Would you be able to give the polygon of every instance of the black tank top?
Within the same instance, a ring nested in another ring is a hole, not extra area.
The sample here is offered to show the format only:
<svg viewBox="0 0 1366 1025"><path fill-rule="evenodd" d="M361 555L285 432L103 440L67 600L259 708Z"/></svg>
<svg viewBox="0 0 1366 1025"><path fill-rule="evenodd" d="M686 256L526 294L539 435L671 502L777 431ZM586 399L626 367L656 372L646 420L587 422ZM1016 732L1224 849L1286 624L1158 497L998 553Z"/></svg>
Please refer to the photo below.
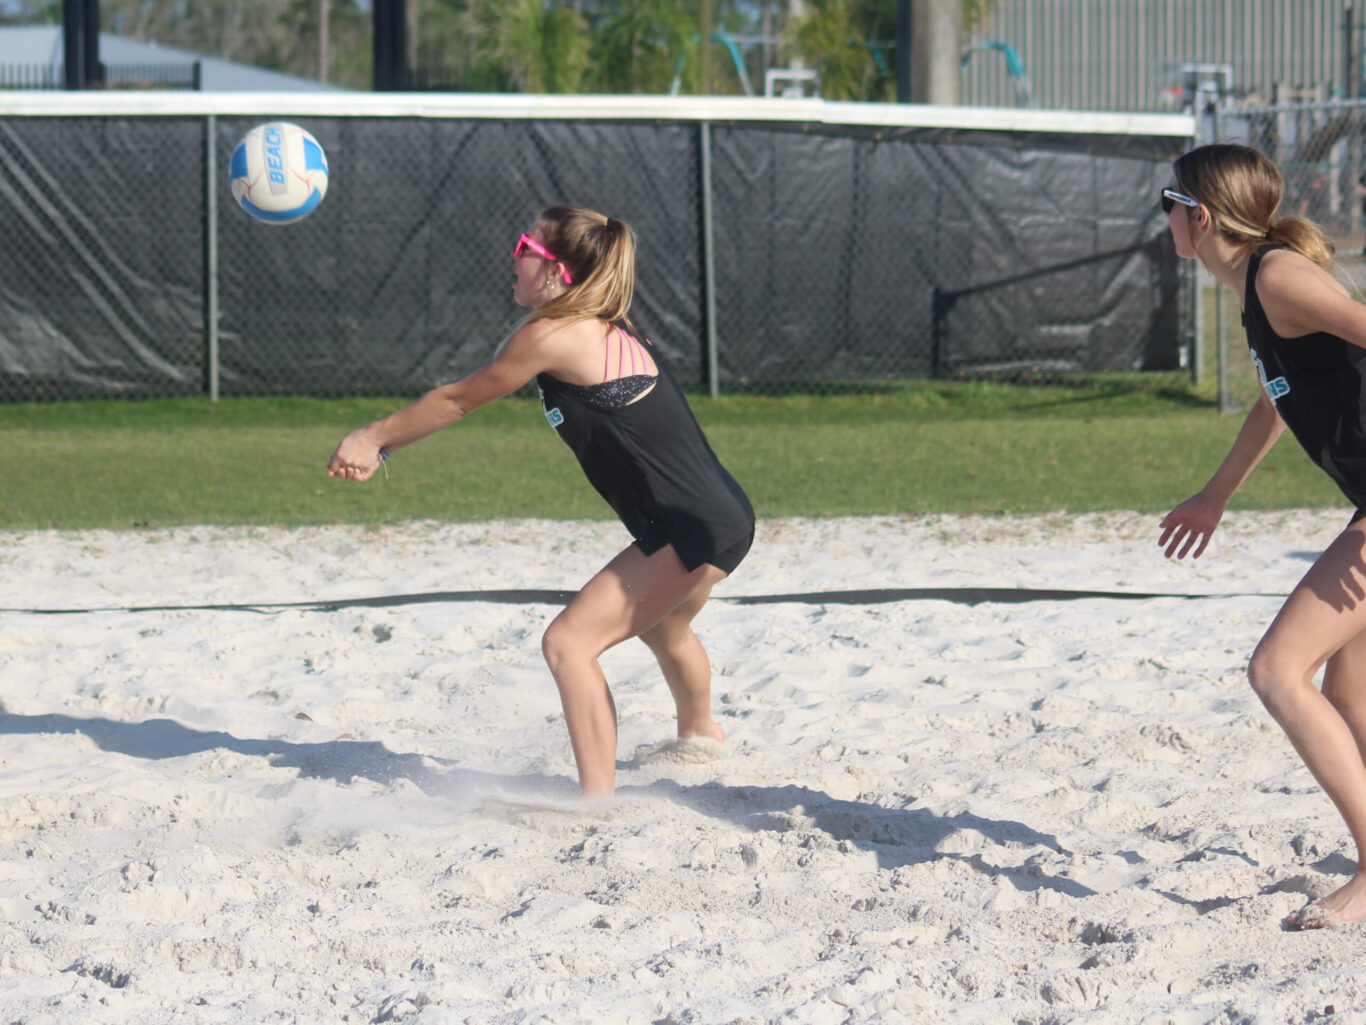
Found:
<svg viewBox="0 0 1366 1025"><path fill-rule="evenodd" d="M754 514L745 493L714 455L680 388L653 345L650 350L659 375L649 393L625 406L603 400L603 386L575 386L543 373L537 376L543 409L551 425L572 450L590 482L614 510L635 539L654 537L669 542L688 565L709 562L715 554L746 540L754 530Z"/></svg>
<svg viewBox="0 0 1366 1025"><path fill-rule="evenodd" d="M1314 462L1322 467L1357 508L1366 508L1366 357L1366 350L1324 331L1287 340L1278 336L1270 326L1255 290L1256 274L1264 254L1278 247L1265 247L1251 256L1247 272L1242 320L1252 357L1263 387L1284 422Z"/></svg>

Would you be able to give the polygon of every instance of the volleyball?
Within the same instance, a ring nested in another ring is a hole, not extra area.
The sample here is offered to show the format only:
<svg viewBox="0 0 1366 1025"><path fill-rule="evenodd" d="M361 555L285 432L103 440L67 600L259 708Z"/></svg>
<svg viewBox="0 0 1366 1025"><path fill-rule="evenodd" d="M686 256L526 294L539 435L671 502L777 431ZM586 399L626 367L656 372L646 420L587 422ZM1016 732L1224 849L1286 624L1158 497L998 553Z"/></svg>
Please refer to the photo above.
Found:
<svg viewBox="0 0 1366 1025"><path fill-rule="evenodd" d="M233 151L230 164L231 191L242 209L259 221L272 224L285 224L300 220L316 209L326 194L328 183L328 167L325 153L319 143L308 131L292 123L277 121L255 126L249 130Z"/></svg>

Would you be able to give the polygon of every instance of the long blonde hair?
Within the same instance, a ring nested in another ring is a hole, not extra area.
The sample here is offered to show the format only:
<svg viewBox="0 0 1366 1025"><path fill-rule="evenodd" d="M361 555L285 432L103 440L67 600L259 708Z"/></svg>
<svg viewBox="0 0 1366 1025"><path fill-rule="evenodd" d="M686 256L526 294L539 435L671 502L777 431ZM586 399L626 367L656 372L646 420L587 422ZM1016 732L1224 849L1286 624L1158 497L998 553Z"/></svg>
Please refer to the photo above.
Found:
<svg viewBox="0 0 1366 1025"><path fill-rule="evenodd" d="M1178 158L1174 164L1176 190L1196 199L1209 210L1215 227L1238 248L1240 256L1266 244L1282 245L1302 255L1331 273L1336 273L1333 244L1314 222L1298 216L1277 217L1276 213L1284 196L1284 182L1281 172L1267 156L1255 148L1234 143L1216 143L1195 148Z"/></svg>
<svg viewBox="0 0 1366 1025"><path fill-rule="evenodd" d="M634 333L628 314L633 298L635 274L635 236L633 230L624 222L587 209L557 206L543 210L537 221L545 245L567 269L573 282L565 291L529 314L523 323L549 318L576 320L595 318L612 323L623 323Z"/></svg>

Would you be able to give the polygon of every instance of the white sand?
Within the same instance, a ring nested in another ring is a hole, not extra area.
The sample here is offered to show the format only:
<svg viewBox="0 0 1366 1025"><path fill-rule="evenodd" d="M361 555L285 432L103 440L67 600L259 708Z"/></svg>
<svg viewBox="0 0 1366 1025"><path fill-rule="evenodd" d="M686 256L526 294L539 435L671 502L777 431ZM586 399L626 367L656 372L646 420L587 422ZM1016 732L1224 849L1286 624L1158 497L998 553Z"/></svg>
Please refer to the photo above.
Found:
<svg viewBox="0 0 1366 1025"><path fill-rule="evenodd" d="M1269 1022L1366 1021L1366 928L1287 932L1283 916L1341 883L1355 854L1337 816L1244 682L1246 658L1283 595L1348 518L1343 512L1231 515L1198 564L1162 560L1153 515L766 521L749 561L717 591L727 597L879 589L944 589L882 604L712 602L697 623L713 657L724 748L670 744L672 703L643 646L633 642L605 657L621 718L617 799L579 803L567 737L538 643L554 604L472 600L461 592L576 588L625 542L618 525L526 522L363 529L0 534L0 733L0 1022L45 1023L416 1023ZM1226 597L1066 598L964 604L980 588L1075 589ZM449 599L308 611L267 605L448 592ZM102 609L45 616L21 609Z"/></svg>

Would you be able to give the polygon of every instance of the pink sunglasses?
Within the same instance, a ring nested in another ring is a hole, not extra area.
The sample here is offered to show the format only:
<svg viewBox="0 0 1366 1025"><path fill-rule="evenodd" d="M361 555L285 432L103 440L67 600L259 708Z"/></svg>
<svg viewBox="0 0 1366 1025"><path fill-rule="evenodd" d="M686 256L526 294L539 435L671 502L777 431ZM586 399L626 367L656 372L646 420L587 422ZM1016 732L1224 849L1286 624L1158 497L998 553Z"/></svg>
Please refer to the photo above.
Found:
<svg viewBox="0 0 1366 1025"><path fill-rule="evenodd" d="M559 263L558 258L537 241L523 233L514 247L513 257L518 258L528 249L544 259L553 263ZM572 285L572 279L567 269L562 270L564 282Z"/></svg>

